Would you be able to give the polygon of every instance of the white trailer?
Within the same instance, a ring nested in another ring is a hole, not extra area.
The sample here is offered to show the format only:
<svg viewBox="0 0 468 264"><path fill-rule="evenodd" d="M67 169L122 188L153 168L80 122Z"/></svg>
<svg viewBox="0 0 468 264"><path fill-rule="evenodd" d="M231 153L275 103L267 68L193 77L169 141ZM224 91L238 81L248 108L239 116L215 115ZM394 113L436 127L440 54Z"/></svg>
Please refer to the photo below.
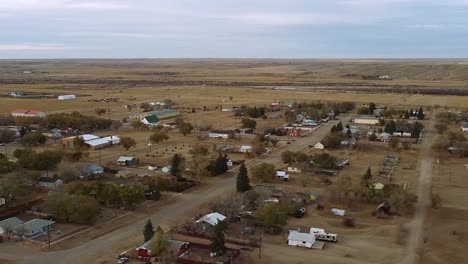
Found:
<svg viewBox="0 0 468 264"><path fill-rule="evenodd" d="M337 239L337 234L328 233L323 229L316 228L312 227L310 230L310 233L315 235L315 238L318 240L333 242L337 242L338 238Z"/></svg>

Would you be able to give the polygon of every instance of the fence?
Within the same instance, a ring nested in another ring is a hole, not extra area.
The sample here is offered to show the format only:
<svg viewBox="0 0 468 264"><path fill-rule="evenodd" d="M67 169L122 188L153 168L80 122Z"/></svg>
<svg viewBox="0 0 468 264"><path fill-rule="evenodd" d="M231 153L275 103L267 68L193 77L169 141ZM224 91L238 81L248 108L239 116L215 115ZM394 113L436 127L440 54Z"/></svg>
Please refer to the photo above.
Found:
<svg viewBox="0 0 468 264"><path fill-rule="evenodd" d="M34 200L11 207L0 209L0 220L7 219L5 218L13 217L19 214L28 210L32 207L43 202L45 200L41 199L38 199Z"/></svg>

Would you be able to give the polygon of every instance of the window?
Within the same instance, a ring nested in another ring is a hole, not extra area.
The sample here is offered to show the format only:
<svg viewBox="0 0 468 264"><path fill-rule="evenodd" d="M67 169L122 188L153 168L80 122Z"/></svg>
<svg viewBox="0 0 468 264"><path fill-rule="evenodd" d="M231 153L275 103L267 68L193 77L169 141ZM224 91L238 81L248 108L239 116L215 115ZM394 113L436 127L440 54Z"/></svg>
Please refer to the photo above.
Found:
<svg viewBox="0 0 468 264"><path fill-rule="evenodd" d="M302 244L306 244L306 241L302 241Z"/></svg>

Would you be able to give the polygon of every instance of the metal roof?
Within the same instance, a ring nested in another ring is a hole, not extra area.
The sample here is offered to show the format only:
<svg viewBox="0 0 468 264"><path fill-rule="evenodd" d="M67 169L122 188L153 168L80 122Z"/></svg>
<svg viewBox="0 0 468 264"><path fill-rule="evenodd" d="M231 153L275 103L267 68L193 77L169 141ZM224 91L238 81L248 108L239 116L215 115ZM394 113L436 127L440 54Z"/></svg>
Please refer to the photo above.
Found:
<svg viewBox="0 0 468 264"><path fill-rule="evenodd" d="M297 231L291 230L288 236L288 240L299 241L304 241L312 243L316 242L315 241L315 236L314 234L306 233L301 233Z"/></svg>
<svg viewBox="0 0 468 264"><path fill-rule="evenodd" d="M55 221L51 221L42 219L35 219L31 220L22 224L20 224L14 227L15 230L23 230L27 233L38 231L43 231L44 227L51 225L55 223Z"/></svg>
<svg viewBox="0 0 468 264"><path fill-rule="evenodd" d="M213 226L217 225L219 221L222 221L226 219L226 216L216 212L214 212L206 215L196 221L195 223L205 222Z"/></svg>
<svg viewBox="0 0 468 264"><path fill-rule="evenodd" d="M0 221L0 229L6 230L5 229L11 228L17 225L25 223L23 221L16 217L12 217L4 220Z"/></svg>

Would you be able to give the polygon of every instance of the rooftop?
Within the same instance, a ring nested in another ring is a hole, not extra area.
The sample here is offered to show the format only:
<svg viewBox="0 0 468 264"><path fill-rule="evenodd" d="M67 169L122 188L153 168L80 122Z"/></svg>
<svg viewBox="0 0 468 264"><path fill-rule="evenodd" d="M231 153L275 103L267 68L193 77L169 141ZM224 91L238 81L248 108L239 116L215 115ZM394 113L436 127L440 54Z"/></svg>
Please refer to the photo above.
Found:
<svg viewBox="0 0 468 264"><path fill-rule="evenodd" d="M289 240L300 241L304 241L314 243L315 241L315 235L310 233L303 233L293 230L289 232L288 239Z"/></svg>
<svg viewBox="0 0 468 264"><path fill-rule="evenodd" d="M136 158L134 157L124 156L120 156L122 157L119 157L118 161L130 161Z"/></svg>
<svg viewBox="0 0 468 264"><path fill-rule="evenodd" d="M380 119L372 115L360 115L355 118L360 119L374 119L376 120Z"/></svg>
<svg viewBox="0 0 468 264"><path fill-rule="evenodd" d="M144 118L148 123L152 124L156 124L160 122L159 118L155 115L151 115L149 116L148 116Z"/></svg>
<svg viewBox="0 0 468 264"><path fill-rule="evenodd" d="M226 217L219 213L215 212L206 215L196 221L196 223L205 222L213 226L217 225L219 221L222 221L226 219Z"/></svg>
<svg viewBox="0 0 468 264"><path fill-rule="evenodd" d="M34 219L27 222L25 222L17 226L16 227L16 228L20 228L22 229L31 231L40 230L42 231L45 226L51 225L55 223L55 221L51 221L42 219Z"/></svg>
<svg viewBox="0 0 468 264"><path fill-rule="evenodd" d="M38 182L46 182L53 183L61 179L49 177L40 177L38 180Z"/></svg>

